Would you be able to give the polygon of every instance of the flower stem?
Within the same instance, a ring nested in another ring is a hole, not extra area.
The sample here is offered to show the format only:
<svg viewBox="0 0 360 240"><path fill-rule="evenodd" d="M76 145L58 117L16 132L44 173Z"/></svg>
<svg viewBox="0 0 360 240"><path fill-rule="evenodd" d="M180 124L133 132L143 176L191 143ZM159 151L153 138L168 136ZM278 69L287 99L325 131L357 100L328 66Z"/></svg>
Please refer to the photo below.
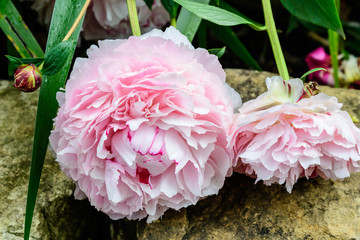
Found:
<svg viewBox="0 0 360 240"><path fill-rule="evenodd" d="M288 71L284 57L279 40L272 12L270 0L262 0L263 10L264 12L265 24L272 48L276 63L280 76L285 80L289 80L289 75Z"/></svg>
<svg viewBox="0 0 360 240"><path fill-rule="evenodd" d="M176 27L176 18L175 17L171 17L170 21L171 27L172 25L175 29Z"/></svg>
<svg viewBox="0 0 360 240"><path fill-rule="evenodd" d="M127 3L129 15L130 23L133 35L136 36L140 36L141 34L138 17L137 13L136 0L127 0Z"/></svg>
<svg viewBox="0 0 360 240"><path fill-rule="evenodd" d="M340 84L338 72L338 67L339 63L338 62L339 42L339 35L337 32L330 30L328 30L329 47L331 59L332 66L333 70L334 86L335 88L339 88L340 86ZM340 1L338 0L334 0L338 13L340 10Z"/></svg>
<svg viewBox="0 0 360 240"><path fill-rule="evenodd" d="M331 30L328 30L329 44L330 53L332 66L333 72L334 82L334 86L335 88L339 88L340 86L338 72L338 55L339 41L339 37L338 33Z"/></svg>
<svg viewBox="0 0 360 240"><path fill-rule="evenodd" d="M86 0L86 1L78 16L77 17L72 26L62 41L64 41L68 40L73 33L76 28L81 20L87 9L91 1L92 0Z"/></svg>

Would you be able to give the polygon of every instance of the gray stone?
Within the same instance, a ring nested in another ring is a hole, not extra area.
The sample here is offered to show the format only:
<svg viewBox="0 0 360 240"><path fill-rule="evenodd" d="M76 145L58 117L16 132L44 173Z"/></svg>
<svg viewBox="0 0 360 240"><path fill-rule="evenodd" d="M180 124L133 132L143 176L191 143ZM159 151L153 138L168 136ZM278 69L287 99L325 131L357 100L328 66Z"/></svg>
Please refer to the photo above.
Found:
<svg viewBox="0 0 360 240"><path fill-rule="evenodd" d="M198 204L179 211L168 210L161 219L147 225L145 221L130 221L126 220L112 221L105 215L96 211L86 200L78 201L74 200L72 194L74 186L59 169L50 153L46 158L33 222L31 239L232 239L360 239L360 174L355 174L343 181L326 181L320 178L304 179L299 180L290 195L281 185L264 186L261 182L254 184L254 179L236 173L226 180L224 187L217 196L211 196L198 202ZM28 177L32 144L33 129L36 111L37 93L22 93L9 86L8 82L0 81L0 165L0 239L22 239ZM273 74L269 73L243 70L227 70L228 82L241 93L244 102L266 91L265 78ZM321 88L323 92L336 96L344 103L344 109L360 119L360 96L358 90Z"/></svg>
<svg viewBox="0 0 360 240"><path fill-rule="evenodd" d="M0 81L0 196L0 239L9 240L18 240L23 239L24 220L31 154L38 93L24 93L17 90L7 81ZM50 153L47 153L44 165L32 226L31 239L101 239L100 236L110 236L109 221L108 217L92 208L87 201L76 201L72 196L74 185L60 170L58 165Z"/></svg>
<svg viewBox="0 0 360 240"><path fill-rule="evenodd" d="M354 174L343 181L326 181L318 177L309 180L301 179L296 183L291 194L286 191L284 186L277 185L265 186L260 182L254 185L254 179L236 173L226 180L224 188L220 190L219 194L199 201L197 205L189 207L179 212L169 211L164 214L163 219L147 224L143 221L138 223L137 239L166 239L187 239L252 239L256 240L265 239L347 239L360 239L360 173ZM240 93L244 102L254 98L266 91L265 78L274 75L271 73L243 70L227 69L227 82ZM338 97L339 101L344 103L343 109L348 111L354 116L360 117L360 96L358 90L344 89L336 89L322 86L320 91Z"/></svg>

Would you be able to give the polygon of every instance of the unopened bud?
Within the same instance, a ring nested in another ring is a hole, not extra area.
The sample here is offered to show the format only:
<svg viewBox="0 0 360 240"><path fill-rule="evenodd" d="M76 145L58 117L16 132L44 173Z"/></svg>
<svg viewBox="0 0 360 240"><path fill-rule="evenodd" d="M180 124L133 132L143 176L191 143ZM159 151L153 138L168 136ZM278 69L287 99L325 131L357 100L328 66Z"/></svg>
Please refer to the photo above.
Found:
<svg viewBox="0 0 360 240"><path fill-rule="evenodd" d="M14 86L20 90L26 92L32 92L39 88L41 84L42 80L42 75L39 69L33 64L22 64L16 68L14 75Z"/></svg>

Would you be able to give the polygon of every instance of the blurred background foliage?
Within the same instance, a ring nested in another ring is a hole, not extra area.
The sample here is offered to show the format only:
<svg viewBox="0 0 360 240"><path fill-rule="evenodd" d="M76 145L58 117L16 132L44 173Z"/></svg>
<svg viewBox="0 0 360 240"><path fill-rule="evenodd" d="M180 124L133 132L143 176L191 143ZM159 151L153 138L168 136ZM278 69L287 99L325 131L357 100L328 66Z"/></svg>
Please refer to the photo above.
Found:
<svg viewBox="0 0 360 240"><path fill-rule="evenodd" d="M272 5L276 24L290 75L294 77L299 77L309 69L304 60L307 54L321 45L328 49L327 30L309 23L300 20L290 14L283 6L279 0L273 0ZM220 60L224 68L236 68L255 69L254 64L242 60L236 51L240 46L236 43L232 43L228 36L224 41L224 31L221 35L215 25L202 20L200 28L193 41L194 46L198 47L213 48L220 48L228 44L225 54ZM266 31L255 31L251 28L245 25L231 27L236 36L254 59L261 69L266 71L277 72L271 46ZM342 0L340 14L346 36L346 41L341 41L340 45L340 49L344 49L356 56L360 56L360 1L356 0ZM32 1L26 1L12 0L31 31L43 49L45 49L48 29L37 22L37 12L31 9ZM234 8L246 16L262 24L264 23L263 12L260 0L227 0L226 2ZM0 79L9 79L7 68L8 62L4 55L19 56L2 31L0 33L0 63L2 67L0 69ZM85 56L86 49L97 41L87 41L83 39L78 44L78 48L76 49L75 56Z"/></svg>

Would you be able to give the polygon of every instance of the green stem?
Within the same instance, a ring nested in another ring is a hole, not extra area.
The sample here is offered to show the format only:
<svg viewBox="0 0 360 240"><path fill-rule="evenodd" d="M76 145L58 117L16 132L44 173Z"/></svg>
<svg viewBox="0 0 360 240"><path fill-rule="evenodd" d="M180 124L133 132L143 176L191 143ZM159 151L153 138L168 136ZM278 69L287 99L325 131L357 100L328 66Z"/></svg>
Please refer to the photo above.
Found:
<svg viewBox="0 0 360 240"><path fill-rule="evenodd" d="M330 30L328 30L329 47L331 59L332 66L333 70L334 86L335 88L339 88L340 86L340 84L338 72L338 68L339 62L338 62L339 42L339 35L337 32ZM338 13L340 10L340 1L338 0L334 0Z"/></svg>
<svg viewBox="0 0 360 240"><path fill-rule="evenodd" d="M340 87L340 83L338 73L338 58L339 40L339 36L337 32L330 30L328 30L329 44L330 53L332 66L333 70L334 84L335 89Z"/></svg>
<svg viewBox="0 0 360 240"><path fill-rule="evenodd" d="M127 3L129 15L130 23L133 35L136 36L140 36L141 34L138 17L137 13L136 0L127 0Z"/></svg>
<svg viewBox="0 0 360 240"><path fill-rule="evenodd" d="M171 17L170 21L171 27L172 25L175 29L176 27L176 18L175 17Z"/></svg>
<svg viewBox="0 0 360 240"><path fill-rule="evenodd" d="M276 63L280 76L285 80L289 80L289 75L284 57L279 40L272 12L270 0L262 0L262 3L264 12L265 24L272 48Z"/></svg>

